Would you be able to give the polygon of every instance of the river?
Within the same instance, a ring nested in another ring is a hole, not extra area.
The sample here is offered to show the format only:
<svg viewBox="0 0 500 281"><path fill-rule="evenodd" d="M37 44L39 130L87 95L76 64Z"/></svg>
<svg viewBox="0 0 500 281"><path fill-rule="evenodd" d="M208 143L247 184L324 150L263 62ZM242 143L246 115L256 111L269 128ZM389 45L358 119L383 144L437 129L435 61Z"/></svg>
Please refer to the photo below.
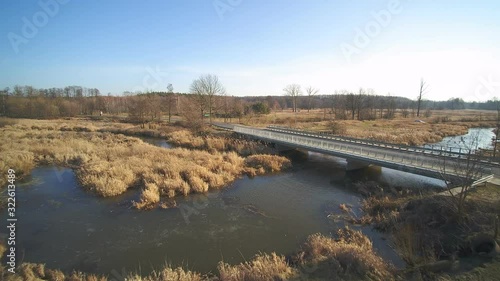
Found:
<svg viewBox="0 0 500 281"><path fill-rule="evenodd" d="M348 189L349 184L356 181L375 181L381 184L406 188L443 186L441 181L385 168L370 167L361 171L345 173L345 159L309 152L307 161L295 161L292 170L281 173L253 178L243 177L222 190L176 198L178 208L141 211L131 209L129 202L138 198L138 190L131 190L124 194L113 198L99 198L87 192L80 187L72 170L58 167L37 167L17 190L17 256L27 262L45 263L49 268L59 268L68 272L74 270L104 274L116 279L123 277L123 272L138 272L145 274L168 263L175 267L181 265L200 272L214 272L219 260L233 264L249 260L257 253L274 251L280 254L289 255L297 251L308 235L319 232L326 234L334 233L336 229L343 226L345 222L328 218L329 213L342 214L338 206L342 203L352 205L355 215L361 215L360 205L362 198ZM374 231L368 226L360 229L371 238L377 251L385 258L400 267L404 264L397 256L381 233ZM143 139L148 142L166 148L170 147L165 141L156 139ZM6 211L2 210L1 220L6 221Z"/></svg>
<svg viewBox="0 0 500 281"><path fill-rule="evenodd" d="M480 148L483 149L492 149L493 147L492 141L495 136L494 131L493 133L494 128L470 128L467 134L459 136L454 136L446 137L440 142L425 145L424 147L434 148L439 147L447 147L456 152L463 152L469 149L475 150Z"/></svg>

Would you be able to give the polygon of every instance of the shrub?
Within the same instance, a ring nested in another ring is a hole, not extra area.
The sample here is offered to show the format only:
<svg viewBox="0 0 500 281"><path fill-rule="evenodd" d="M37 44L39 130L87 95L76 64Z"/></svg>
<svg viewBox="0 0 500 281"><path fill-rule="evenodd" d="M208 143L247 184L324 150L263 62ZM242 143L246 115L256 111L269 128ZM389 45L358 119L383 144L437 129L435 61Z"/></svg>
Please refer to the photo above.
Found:
<svg viewBox="0 0 500 281"><path fill-rule="evenodd" d="M393 280L392 267L373 251L372 244L368 238L360 232L347 228L338 230L337 235L338 239L334 239L320 234L314 234L309 237L296 257L297 262L307 268L316 268L316 272L307 272L314 277L319 277L331 280Z"/></svg>
<svg viewBox="0 0 500 281"><path fill-rule="evenodd" d="M332 121L330 123L329 121L328 128L331 130L332 134L339 135L344 135L347 131L346 126L340 122Z"/></svg>

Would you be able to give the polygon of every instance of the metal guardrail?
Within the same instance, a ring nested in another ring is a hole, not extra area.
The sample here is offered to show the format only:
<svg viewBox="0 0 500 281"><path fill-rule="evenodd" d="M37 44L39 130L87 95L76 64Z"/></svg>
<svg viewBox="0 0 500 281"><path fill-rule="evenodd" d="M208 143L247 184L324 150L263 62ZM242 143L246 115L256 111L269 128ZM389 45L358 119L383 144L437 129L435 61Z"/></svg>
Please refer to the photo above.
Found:
<svg viewBox="0 0 500 281"><path fill-rule="evenodd" d="M490 180L494 177L493 173L492 175L487 176L479 179L475 181L471 184L471 186L475 186L489 181Z"/></svg>
<svg viewBox="0 0 500 281"><path fill-rule="evenodd" d="M432 156L456 158L462 159L470 157L470 153L474 151L467 151L467 153L462 153L459 147L459 152L453 151L457 149L452 147L436 146L436 148L421 147L402 145L377 141L344 137L337 136L293 129L284 127L274 126L270 125L265 130L299 135L319 138L357 144L358 145L370 146L401 151L411 153L424 154ZM492 157L478 156L481 157L480 162L500 166L500 163L494 162Z"/></svg>
<svg viewBox="0 0 500 281"><path fill-rule="evenodd" d="M307 149L314 149L317 151L326 152L338 156L348 158L355 158L359 160L374 163L378 165L391 167L398 166L402 166L410 168L415 168L428 171L437 174L441 172L443 165L447 158L456 158L443 155L440 157L423 153L417 154L410 154L405 150L385 149L384 147L359 145L357 142L344 142L329 138L319 138L315 135L299 134L293 134L271 130L256 129L251 127L235 126L234 129L235 132L252 136L271 142L279 142L285 145L291 145ZM485 167L481 167L481 176L485 174L492 174L492 170Z"/></svg>

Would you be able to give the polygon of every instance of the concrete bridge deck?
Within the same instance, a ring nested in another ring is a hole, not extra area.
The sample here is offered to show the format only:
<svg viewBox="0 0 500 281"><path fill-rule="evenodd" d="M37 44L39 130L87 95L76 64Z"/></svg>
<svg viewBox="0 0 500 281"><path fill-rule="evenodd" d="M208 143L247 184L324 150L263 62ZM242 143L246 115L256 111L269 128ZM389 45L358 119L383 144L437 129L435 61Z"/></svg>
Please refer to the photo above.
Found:
<svg viewBox="0 0 500 281"><path fill-rule="evenodd" d="M297 148L344 158L350 161L355 161L426 176L441 179L445 176L449 178L465 178L465 171L470 173L471 157L468 153L456 152L442 148L437 149L402 146L391 144L316 134L302 131L273 127L265 129L234 125L225 129L231 128L234 132L256 139L292 148ZM475 158L473 162L475 166L473 179L476 180L495 173L499 170L500 164L492 161L488 158L480 159Z"/></svg>

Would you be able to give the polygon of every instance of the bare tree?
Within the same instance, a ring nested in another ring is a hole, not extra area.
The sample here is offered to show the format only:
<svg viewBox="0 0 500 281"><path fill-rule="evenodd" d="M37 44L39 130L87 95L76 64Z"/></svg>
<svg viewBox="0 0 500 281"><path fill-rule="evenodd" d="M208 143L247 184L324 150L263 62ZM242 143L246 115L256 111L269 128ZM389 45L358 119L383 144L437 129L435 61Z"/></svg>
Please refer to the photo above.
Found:
<svg viewBox="0 0 500 281"><path fill-rule="evenodd" d="M191 108L195 108L195 109L199 114L200 120L203 120L205 112L207 108L208 104L207 97L204 93L203 86L202 88L201 81L198 79L193 81L190 87L190 89L191 95L189 96L191 101L189 104L190 109Z"/></svg>
<svg viewBox="0 0 500 281"><path fill-rule="evenodd" d="M168 119L168 123L171 123L171 119L172 111L173 106L176 100L176 99L173 92L174 89L172 84L168 84L167 87L167 99L166 97L167 103Z"/></svg>
<svg viewBox="0 0 500 281"><path fill-rule="evenodd" d="M130 121L136 123L140 123L142 128L144 128L147 118L148 112L147 108L148 106L145 95L138 95L134 96L129 96L128 99L128 117Z"/></svg>
<svg viewBox="0 0 500 281"><path fill-rule="evenodd" d="M191 88L191 93L197 96L198 104L201 110L202 120L204 116L204 110L208 110L210 124L212 121L212 116L215 109L216 101L216 97L225 95L226 91L216 75L209 74L207 75L203 75L199 78L193 81Z"/></svg>
<svg viewBox="0 0 500 281"><path fill-rule="evenodd" d="M351 119L354 120L355 118L356 111L358 102L358 97L353 93L348 93L350 94L346 95L346 104L348 108L351 112Z"/></svg>
<svg viewBox="0 0 500 281"><path fill-rule="evenodd" d="M298 98L301 94L301 86L297 84L289 84L291 85L287 85L284 89L285 95L290 96L292 100L293 108L293 112L297 112L297 102Z"/></svg>
<svg viewBox="0 0 500 281"><path fill-rule="evenodd" d="M480 135L481 134L477 133L467 141L463 140L460 144L460 152L463 153L460 157L443 157L441 176L446 183L449 194L454 198L456 210L459 217L463 216L464 207L469 190L473 187L474 181L485 175L489 171L484 171L480 164L481 164L482 156L477 154Z"/></svg>
<svg viewBox="0 0 500 281"><path fill-rule="evenodd" d="M423 96L427 93L428 87L427 83L425 82L423 78L421 78L420 85L419 94L417 98L417 117L419 117L421 106L421 102L423 98Z"/></svg>
<svg viewBox="0 0 500 281"><path fill-rule="evenodd" d="M198 95L192 94L185 96L181 96L182 104L180 112L188 128L194 132L198 133L204 130L203 114L205 109L204 107L205 103L203 99L205 97Z"/></svg>
<svg viewBox="0 0 500 281"><path fill-rule="evenodd" d="M497 145L499 140L500 126L500 102L496 97L492 100L495 102L497 112L496 123L495 136L493 142L494 140L493 146L494 144L493 153L493 158L497 157L496 156L497 150Z"/></svg>
<svg viewBox="0 0 500 281"><path fill-rule="evenodd" d="M310 111L312 104L313 99L315 95L319 92L319 89L316 89L311 86L309 86L306 88L306 92L308 99L308 112Z"/></svg>

